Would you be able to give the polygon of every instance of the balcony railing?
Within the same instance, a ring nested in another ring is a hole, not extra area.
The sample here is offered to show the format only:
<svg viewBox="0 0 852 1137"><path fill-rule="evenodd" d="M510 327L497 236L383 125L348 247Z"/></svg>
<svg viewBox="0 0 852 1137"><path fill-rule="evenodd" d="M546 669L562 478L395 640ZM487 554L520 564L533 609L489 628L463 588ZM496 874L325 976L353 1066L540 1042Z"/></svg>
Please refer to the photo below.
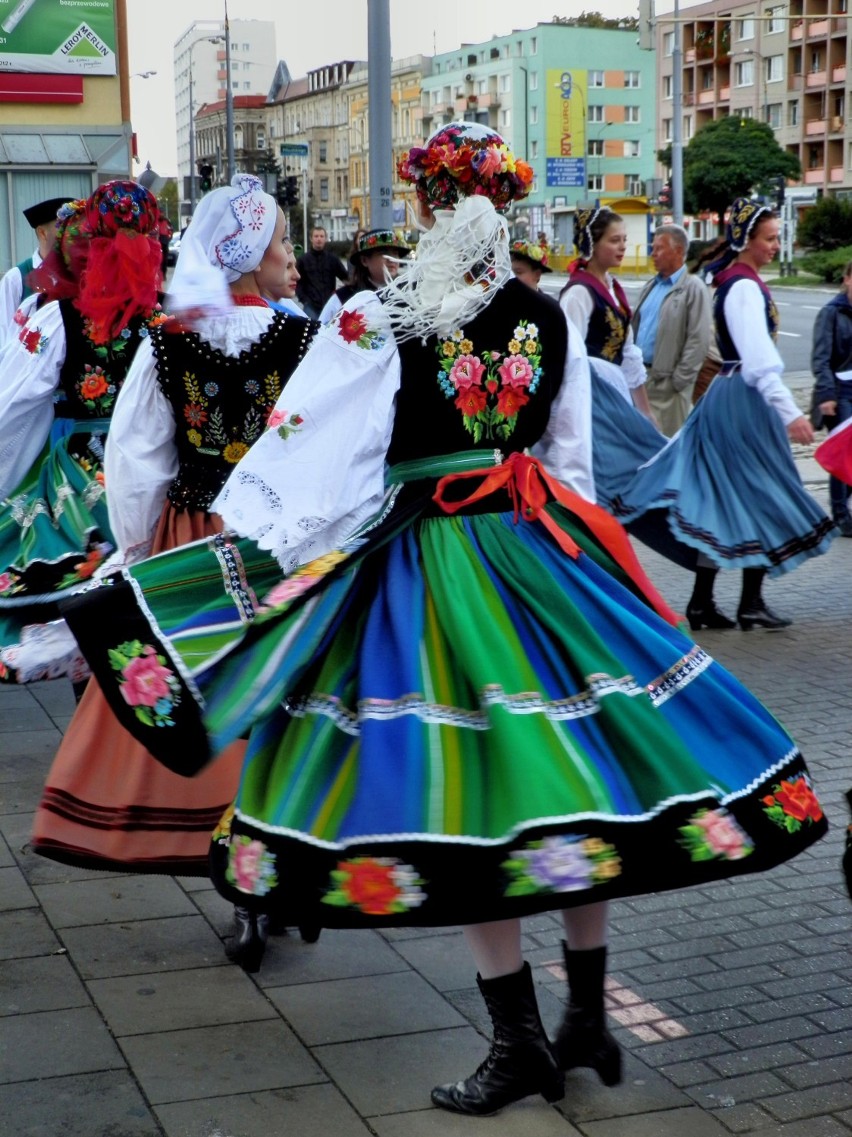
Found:
<svg viewBox="0 0 852 1137"><path fill-rule="evenodd" d="M787 90L792 91L801 91L803 88L803 75L800 73L791 73L788 76Z"/></svg>
<svg viewBox="0 0 852 1137"><path fill-rule="evenodd" d="M842 115L832 116L830 123L830 129L831 133L839 133L843 131L844 127L844 119Z"/></svg>
<svg viewBox="0 0 852 1137"><path fill-rule="evenodd" d="M821 71L812 71L807 73L806 80L806 86L809 88L817 88L827 86L827 72L823 70Z"/></svg>
<svg viewBox="0 0 852 1137"><path fill-rule="evenodd" d="M821 135L826 133L827 123L825 119L814 119L806 122L805 127L805 134L808 136Z"/></svg>
<svg viewBox="0 0 852 1137"><path fill-rule="evenodd" d="M846 78L846 68L845 63L841 65L832 68L832 82L835 83L845 82Z"/></svg>
<svg viewBox="0 0 852 1137"><path fill-rule="evenodd" d="M696 52L695 48L689 48L684 53L684 64L691 64L695 62L696 58Z"/></svg>
<svg viewBox="0 0 852 1137"><path fill-rule="evenodd" d="M824 20L810 21L808 25L807 32L808 38L824 37L828 34L829 26L828 20Z"/></svg>
<svg viewBox="0 0 852 1137"><path fill-rule="evenodd" d="M798 23L793 25L791 29L790 36L791 40L803 40L804 32L803 22Z"/></svg>
<svg viewBox="0 0 852 1137"><path fill-rule="evenodd" d="M804 172L804 183L810 185L816 185L823 184L825 176L825 172L822 166L817 168L809 169Z"/></svg>
<svg viewBox="0 0 852 1137"><path fill-rule="evenodd" d="M835 166L830 168L829 173L829 182L843 182L845 172L843 166Z"/></svg>
<svg viewBox="0 0 852 1137"><path fill-rule="evenodd" d="M698 101L699 105L712 104L716 99L716 92L713 88L706 90L702 90L698 95Z"/></svg>
<svg viewBox="0 0 852 1137"><path fill-rule="evenodd" d="M730 85L720 86L718 94L719 94L719 101L725 102L730 101Z"/></svg>

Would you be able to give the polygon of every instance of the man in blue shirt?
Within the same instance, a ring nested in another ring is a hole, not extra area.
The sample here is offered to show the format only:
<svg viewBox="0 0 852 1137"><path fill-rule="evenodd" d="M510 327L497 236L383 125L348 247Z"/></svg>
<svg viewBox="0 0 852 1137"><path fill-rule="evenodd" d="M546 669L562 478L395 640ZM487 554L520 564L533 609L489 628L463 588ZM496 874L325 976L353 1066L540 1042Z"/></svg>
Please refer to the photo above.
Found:
<svg viewBox="0 0 852 1137"><path fill-rule="evenodd" d="M689 239L687 231L678 225L670 224L659 227L654 233L651 255L657 273L641 292L633 317L634 340L642 352L647 374L647 393L652 408L663 432L670 437L679 430L691 408L692 392L701 367L708 353L712 337L712 314L709 290L699 278L688 273L685 262Z"/></svg>

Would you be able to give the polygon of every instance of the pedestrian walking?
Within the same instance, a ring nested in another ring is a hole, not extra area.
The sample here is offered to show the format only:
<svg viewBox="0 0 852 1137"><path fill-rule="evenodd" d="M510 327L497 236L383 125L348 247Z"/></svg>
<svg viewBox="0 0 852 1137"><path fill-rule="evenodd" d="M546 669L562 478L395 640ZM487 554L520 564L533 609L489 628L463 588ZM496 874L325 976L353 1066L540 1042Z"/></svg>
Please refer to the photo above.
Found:
<svg viewBox="0 0 852 1137"><path fill-rule="evenodd" d="M691 409L696 381L707 356L713 334L710 294L703 280L688 272L685 261L690 237L681 225L667 224L656 228L652 241L651 255L656 271L655 277L645 285L639 297L632 319L632 330L646 369L648 398L656 420L665 436L671 437L681 428Z"/></svg>
<svg viewBox="0 0 852 1137"><path fill-rule="evenodd" d="M844 268L841 291L819 311L814 325L811 367L815 380L812 405L819 419L819 425L825 425L830 430L852 417L852 260ZM848 501L852 487L830 474L829 481L829 496L833 521L843 537L852 537L852 517L849 512Z"/></svg>
<svg viewBox="0 0 852 1137"><path fill-rule="evenodd" d="M327 232L323 226L315 226L310 233L310 247L297 258L297 267L300 277L297 287L297 297L309 318L318 319L324 306L334 292L336 280L343 284L347 283L349 274L339 257L327 248Z"/></svg>

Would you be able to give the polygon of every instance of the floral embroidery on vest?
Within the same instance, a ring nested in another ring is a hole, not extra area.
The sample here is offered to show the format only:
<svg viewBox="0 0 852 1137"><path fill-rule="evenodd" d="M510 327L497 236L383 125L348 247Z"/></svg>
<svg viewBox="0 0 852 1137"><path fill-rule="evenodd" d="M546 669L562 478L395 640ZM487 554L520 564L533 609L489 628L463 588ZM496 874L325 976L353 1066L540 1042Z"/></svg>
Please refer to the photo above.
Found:
<svg viewBox="0 0 852 1137"><path fill-rule="evenodd" d="M446 397L454 399L454 404L462 414L465 428L477 442L483 439L508 439L516 428L518 414L538 386L542 372L539 330L535 324L522 319L507 344L507 351L483 351L474 355L474 345L461 328L456 330L447 339L439 341L436 347L440 360L439 383Z"/></svg>
<svg viewBox="0 0 852 1137"><path fill-rule="evenodd" d="M219 383L209 381L202 385L195 374L187 371L182 378L188 401L184 405L183 414L188 426L187 437L190 444L203 454L222 457L229 465L238 463L261 434L281 392L282 381L278 371L269 372L260 383L257 379L245 380L244 389L253 399L253 403L245 413L241 426L229 433L225 426L224 414L221 406L212 403L220 393Z"/></svg>
<svg viewBox="0 0 852 1137"><path fill-rule="evenodd" d="M110 375L110 365L124 364L124 355L134 334L130 327L125 328L110 344L96 344L91 341L91 321L84 320L83 327L91 352L106 365L106 369L99 364L85 364L83 373L73 383L74 390L81 402L90 413L107 418L112 412L122 380L117 384ZM139 326L138 337L143 340L149 336L150 330L168 319L158 304ZM122 370L126 373L127 365Z"/></svg>
<svg viewBox="0 0 852 1137"><path fill-rule="evenodd" d="M331 322L336 326L338 335L348 344L354 343L357 347L368 350L380 350L386 342L386 337L376 329L369 328L366 316L361 311L351 311L342 308Z"/></svg>
<svg viewBox="0 0 852 1137"><path fill-rule="evenodd" d="M627 324L619 318L618 314L612 309L607 307L604 313L604 317L608 330L608 335L600 350L601 358L612 361L617 359L626 339L627 331Z"/></svg>

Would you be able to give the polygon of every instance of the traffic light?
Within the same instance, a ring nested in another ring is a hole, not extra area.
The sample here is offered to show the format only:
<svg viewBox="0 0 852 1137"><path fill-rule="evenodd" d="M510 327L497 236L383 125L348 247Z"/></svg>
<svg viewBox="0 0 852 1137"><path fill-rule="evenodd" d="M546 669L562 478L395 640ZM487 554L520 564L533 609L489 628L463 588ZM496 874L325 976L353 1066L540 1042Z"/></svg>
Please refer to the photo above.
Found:
<svg viewBox="0 0 852 1137"><path fill-rule="evenodd" d="M671 182L667 181L660 190L658 201L659 205L664 208L670 208L672 204L672 191Z"/></svg>
<svg viewBox="0 0 852 1137"><path fill-rule="evenodd" d="M298 177L295 175L288 175L284 180L284 184L282 194L282 204L288 206L297 206L299 203L299 194Z"/></svg>
<svg viewBox="0 0 852 1137"><path fill-rule="evenodd" d="M201 192L205 193L209 191L213 188L213 168L211 164L204 163L199 165L200 185Z"/></svg>
<svg viewBox="0 0 852 1137"><path fill-rule="evenodd" d="M783 204L785 200L786 180L785 176L779 175L770 179L770 184L772 185L776 206L780 208Z"/></svg>

